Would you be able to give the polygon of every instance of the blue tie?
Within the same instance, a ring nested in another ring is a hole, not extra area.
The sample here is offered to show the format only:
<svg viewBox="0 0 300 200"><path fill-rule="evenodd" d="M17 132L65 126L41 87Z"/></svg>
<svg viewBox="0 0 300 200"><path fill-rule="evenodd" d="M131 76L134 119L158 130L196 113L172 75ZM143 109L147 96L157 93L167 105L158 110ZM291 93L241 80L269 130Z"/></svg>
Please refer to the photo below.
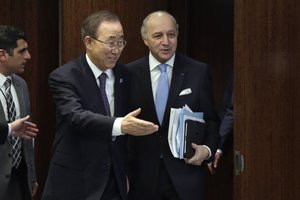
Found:
<svg viewBox="0 0 300 200"><path fill-rule="evenodd" d="M155 99L156 111L160 124L162 124L164 114L167 101L168 97L169 86L167 68L168 64L161 64L158 66L161 72L161 74L159 78L157 87Z"/></svg>

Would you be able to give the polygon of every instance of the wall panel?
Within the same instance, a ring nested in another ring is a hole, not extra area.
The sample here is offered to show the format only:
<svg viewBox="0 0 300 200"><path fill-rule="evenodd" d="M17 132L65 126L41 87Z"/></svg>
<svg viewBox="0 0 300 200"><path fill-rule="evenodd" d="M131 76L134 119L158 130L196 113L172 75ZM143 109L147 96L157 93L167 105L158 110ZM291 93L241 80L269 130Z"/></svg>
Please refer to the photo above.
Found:
<svg viewBox="0 0 300 200"><path fill-rule="evenodd" d="M105 0L101 1L93 0L88 0L84 1L78 0L62 0L61 19L61 62L64 63L84 52L84 46L80 37L80 27L83 20L91 13L98 10L110 10L116 13L120 18L124 30L125 38L128 43L124 50L120 59L120 62L126 63L139 57L146 54L147 50L140 36L140 28L143 18L150 12L160 9L166 9L167 3L168 2L155 0L142 1L132 0L127 1L119 0Z"/></svg>

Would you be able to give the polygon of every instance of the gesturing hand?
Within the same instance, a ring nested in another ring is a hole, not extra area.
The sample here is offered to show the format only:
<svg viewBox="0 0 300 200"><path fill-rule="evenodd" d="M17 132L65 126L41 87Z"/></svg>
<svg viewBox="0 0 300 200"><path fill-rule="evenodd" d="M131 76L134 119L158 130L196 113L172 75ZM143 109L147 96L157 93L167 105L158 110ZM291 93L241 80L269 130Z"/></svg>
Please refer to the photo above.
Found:
<svg viewBox="0 0 300 200"><path fill-rule="evenodd" d="M29 118L29 116L26 116L26 117L19 119L15 120L14 122L10 123L11 127L11 135L17 137L17 136L22 137L28 139L33 138L31 137L36 137L39 130L37 129L37 125L33 123L27 121Z"/></svg>
<svg viewBox="0 0 300 200"><path fill-rule="evenodd" d="M151 134L157 131L158 131L158 126L151 122L139 119L137 117L141 112L141 108L139 108L135 110L126 115L123 119L121 123L121 129L122 133L131 135L136 136L141 136Z"/></svg>

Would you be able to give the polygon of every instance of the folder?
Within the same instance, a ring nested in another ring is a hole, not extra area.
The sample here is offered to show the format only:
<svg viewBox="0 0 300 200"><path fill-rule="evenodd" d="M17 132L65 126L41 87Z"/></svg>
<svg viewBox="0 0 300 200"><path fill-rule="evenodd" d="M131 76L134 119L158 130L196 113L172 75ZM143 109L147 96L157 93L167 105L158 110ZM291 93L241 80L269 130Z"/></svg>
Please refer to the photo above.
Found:
<svg viewBox="0 0 300 200"><path fill-rule="evenodd" d="M189 119L185 121L185 131L184 150L184 158L190 158L194 156L195 152L195 150L193 149L191 144L193 143L198 144L198 145L203 143L205 135L205 123Z"/></svg>
<svg viewBox="0 0 300 200"><path fill-rule="evenodd" d="M194 154L193 148L191 147L191 143L193 142L199 145L203 143L205 132L205 122L203 118L203 112L194 112L186 105L182 108L171 108L169 125L168 136L168 140L170 149L174 157L181 159L186 158L191 158Z"/></svg>

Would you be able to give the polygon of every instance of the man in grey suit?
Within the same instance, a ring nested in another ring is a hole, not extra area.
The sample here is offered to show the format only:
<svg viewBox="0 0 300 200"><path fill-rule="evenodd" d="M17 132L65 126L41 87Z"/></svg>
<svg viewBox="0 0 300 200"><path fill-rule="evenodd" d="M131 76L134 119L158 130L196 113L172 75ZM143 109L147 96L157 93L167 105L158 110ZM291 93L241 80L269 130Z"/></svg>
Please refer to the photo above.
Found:
<svg viewBox="0 0 300 200"><path fill-rule="evenodd" d="M38 132L37 125L28 121L26 120L28 120L30 116L29 115L27 116L16 120L10 123L6 123L0 122L0 144L4 144L6 141L8 136L18 137L22 137L28 139L32 139L30 138L36 137Z"/></svg>
<svg viewBox="0 0 300 200"><path fill-rule="evenodd" d="M210 76L208 66L204 63L197 61L175 52L177 46L178 26L174 17L164 11L160 11L149 14L144 20L141 31L144 42L149 49L149 55L128 64L128 68L130 79L130 108L132 109L140 107L143 111L139 117L145 120L151 121L160 125L159 130L155 133L151 135L142 137L128 137L129 147L129 174L130 186L129 199L140 200L201 200L203 195L204 180L203 167L203 162L210 160L216 150L218 142L218 118L214 110ZM185 160L181 160L173 157L168 144L168 133L170 110L172 108L181 108L186 104L195 112L203 112L206 126L205 137L204 142L197 144L191 143L196 152L193 157ZM166 97L166 100L163 105L161 100ZM159 92L162 88L166 88L164 92Z"/></svg>
<svg viewBox="0 0 300 200"><path fill-rule="evenodd" d="M30 103L28 90L26 82L21 77L17 75L23 72L27 62L31 57L28 51L28 45L26 41L26 37L24 32L13 27L9 26L0 26L0 87L1 91L0 98L1 102L0 111L0 123L5 123L14 121L15 119L22 118L30 114ZM36 178L34 163L34 147L32 139L26 140L19 137L8 137L4 144L0 144L0 200L31 200L35 194L38 186Z"/></svg>

